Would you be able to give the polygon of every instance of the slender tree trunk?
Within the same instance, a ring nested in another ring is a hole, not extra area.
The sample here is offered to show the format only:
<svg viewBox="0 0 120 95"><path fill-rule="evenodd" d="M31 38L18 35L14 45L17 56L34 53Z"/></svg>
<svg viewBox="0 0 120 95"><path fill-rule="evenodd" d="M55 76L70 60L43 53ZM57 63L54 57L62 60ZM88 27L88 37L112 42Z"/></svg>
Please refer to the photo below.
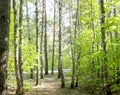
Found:
<svg viewBox="0 0 120 95"><path fill-rule="evenodd" d="M119 61L118 62L119 57L120 59L118 51L119 49L117 48L119 48L117 44L115 50L116 55L116 59L115 57L116 63L116 83L119 84L120 84L120 76L119 78L120 74ZM114 36L115 34L115 40L116 44L119 43L119 39L118 41L119 37L118 36L119 34L116 30ZM114 10L114 17L116 17L116 8L114 8L113 12Z"/></svg>
<svg viewBox="0 0 120 95"><path fill-rule="evenodd" d="M29 46L31 44L31 40L30 31L30 24L28 11L28 7L27 0L26 1L26 13L27 25L27 30L28 36L28 40ZM33 79L33 68L31 62L30 65L30 78ZM31 55L31 54L30 53L30 55Z"/></svg>
<svg viewBox="0 0 120 95"><path fill-rule="evenodd" d="M43 73L43 48L42 50L43 46L42 48L43 42L43 31L41 31L41 36L40 49L40 57L41 69L40 68L41 72L41 74L40 75L42 80L44 78Z"/></svg>
<svg viewBox="0 0 120 95"><path fill-rule="evenodd" d="M58 48L58 78L62 77L61 76L60 71L61 57L62 56L61 53L61 0L59 0L59 27L58 40L59 41L58 46L59 50Z"/></svg>
<svg viewBox="0 0 120 95"><path fill-rule="evenodd" d="M47 20L46 7L46 0L43 0L43 4L44 16L44 47L45 61L45 75L48 75L48 61L47 48Z"/></svg>
<svg viewBox="0 0 120 95"><path fill-rule="evenodd" d="M102 71L103 75L102 78L103 76L102 80L103 78L102 82L103 80L103 86L104 84L104 78L107 82L108 80L108 71L107 67L108 69L107 64L107 55L106 57L107 52L106 45L106 41L105 28L103 25L105 22L105 11L104 4L104 0L100 0L101 16L101 33L102 47L101 45L104 56L103 57L102 69L103 73ZM108 89L105 89L106 93L106 95L112 95L111 91L110 86L108 83L105 87Z"/></svg>
<svg viewBox="0 0 120 95"><path fill-rule="evenodd" d="M43 73L43 33L44 21L44 14L43 16L44 11L43 9L42 18L42 24L40 38L41 36L40 47L40 57L41 69L41 74L40 75L42 80L44 78Z"/></svg>
<svg viewBox="0 0 120 95"><path fill-rule="evenodd" d="M18 22L17 15L17 11L16 0L13 0L13 4L14 16L14 46L15 50L14 48L15 52L14 50L15 58L14 56L15 63L14 61L15 68L15 72L16 78L17 88L16 93L17 95L21 95L23 92L23 90L20 78L19 67L19 53L18 55L19 51L18 36L19 38L18 34L19 36L18 29L18 24L17 20Z"/></svg>
<svg viewBox="0 0 120 95"><path fill-rule="evenodd" d="M79 81L79 77L80 71L79 66L80 68L80 60L79 62L81 53L80 50L77 55L77 59L76 70L76 80L75 87L78 87Z"/></svg>
<svg viewBox="0 0 120 95"><path fill-rule="evenodd" d="M36 85L39 85L40 81L40 36L38 26L38 0L36 0L35 4L36 6L36 50L38 54L37 65L37 72L36 81Z"/></svg>
<svg viewBox="0 0 120 95"><path fill-rule="evenodd" d="M102 50L104 54L102 66L104 75L103 78L105 76L106 81L108 77L107 64L106 65L107 60L106 53L107 53L106 46L106 41L105 28L103 25L105 22L105 11L104 4L104 0L100 0L101 16L101 36L102 44L101 42L102 46L101 45L102 49Z"/></svg>
<svg viewBox="0 0 120 95"><path fill-rule="evenodd" d="M53 31L53 45L52 58L52 72L50 73L54 74L54 61L55 53L54 55L55 49L55 32L56 22L56 18L55 20L56 16L55 18L56 14L55 16L56 9L55 5L56 7L56 0L54 0L54 18Z"/></svg>
<svg viewBox="0 0 120 95"><path fill-rule="evenodd" d="M0 95L8 95L7 80L7 68L8 54L8 49L9 37L9 33L10 19L10 0L1 0L0 3Z"/></svg>
<svg viewBox="0 0 120 95"><path fill-rule="evenodd" d="M97 71L97 76L99 80L100 78L100 68L98 68ZM100 66L100 60L98 55L97 60L98 66ZM99 50L99 43L97 41L97 53Z"/></svg>
<svg viewBox="0 0 120 95"><path fill-rule="evenodd" d="M93 5L92 1L90 5L91 7L91 18L92 22L91 23L93 36L92 41L92 54L94 54L95 50L94 51L95 45L95 30L94 26L95 28L94 22L94 18L93 20L94 15L93 10ZM92 59L92 63L91 61L92 65L92 69L91 67L92 70L91 70L93 74L95 71L95 61L93 57Z"/></svg>
<svg viewBox="0 0 120 95"><path fill-rule="evenodd" d="M23 87L23 67L22 69L23 63L23 31L22 26L23 16L22 12L23 14L23 7L22 9L23 1L24 0L20 0L20 4L19 15L19 36L20 34L19 41L19 69L21 82L21 83Z"/></svg>
<svg viewBox="0 0 120 95"><path fill-rule="evenodd" d="M116 61L115 59L116 63L116 83L119 84L120 84L120 72L119 61L118 60L119 58L118 47L119 49L118 45L117 45L116 46L115 50L116 48L115 52L116 50L115 54L116 52L116 59L115 57ZM119 39L118 41L118 32L115 32L115 34L116 44L118 43Z"/></svg>
<svg viewBox="0 0 120 95"><path fill-rule="evenodd" d="M76 54L76 48L77 50L76 45L76 36L78 23L78 12L79 4L79 0L77 0L77 4L76 17L75 27L74 40L73 47L73 51L72 64L72 77L71 84L71 88L74 88L75 86L74 79L75 81L75 68Z"/></svg>
<svg viewBox="0 0 120 95"><path fill-rule="evenodd" d="M29 14L28 3L27 1L29 0L26 0L26 13L27 25L28 38L29 43L31 43L31 42L30 29L30 24L29 16L28 12Z"/></svg>
<svg viewBox="0 0 120 95"><path fill-rule="evenodd" d="M71 28L71 24L72 25L71 21L72 17L71 19L72 13L71 14L72 5L71 7L72 2L72 0L69 5L69 19L70 27L69 25L70 37L71 49L71 57L72 61L71 59L73 65L74 61L74 53L73 50L74 52L73 46L72 38L73 39Z"/></svg>
<svg viewBox="0 0 120 95"><path fill-rule="evenodd" d="M79 50L78 47L78 45L76 45L76 49L78 52L76 54L77 58L76 59L76 64L77 62L76 67L76 80L75 87L78 87L79 83L79 79L80 69L80 60L82 49ZM80 32L81 34L82 32L81 29L82 31L81 26L83 26L79 23L81 23L80 18L80 9L79 10L80 6L79 2L80 4L79 0L76 2L78 2L77 5L78 3L77 8L79 9L77 9L79 12L78 13L77 24L77 28ZM76 33L76 35L77 35L77 34Z"/></svg>
<svg viewBox="0 0 120 95"><path fill-rule="evenodd" d="M61 78L61 87L64 88L65 87L65 83L64 76L62 68L62 58L61 45L61 34L62 30L61 32L62 23L61 25L62 19L61 21L62 17L62 0L59 0L59 54L58 58L59 70Z"/></svg>

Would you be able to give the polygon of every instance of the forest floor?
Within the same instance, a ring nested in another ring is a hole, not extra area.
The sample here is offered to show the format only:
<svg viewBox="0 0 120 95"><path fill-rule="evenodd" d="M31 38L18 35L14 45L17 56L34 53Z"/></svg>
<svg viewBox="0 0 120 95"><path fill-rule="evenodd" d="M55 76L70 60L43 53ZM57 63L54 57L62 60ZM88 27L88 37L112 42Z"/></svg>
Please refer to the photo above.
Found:
<svg viewBox="0 0 120 95"><path fill-rule="evenodd" d="M25 87L25 94L23 95L103 95L101 91L101 88L99 88L98 89L97 84L89 84L88 86L88 82L85 81L87 80L82 80L82 78L79 82L81 83L79 87L79 88L72 89L70 88L71 78L70 76L66 75L67 74L68 74L70 70L65 70L64 72L65 76L66 74L65 80L66 85L65 88L61 88L61 79L58 79L57 77L57 73L54 74L56 75L52 75L50 74L44 77L44 79L41 79L41 85L35 86L35 80L32 80L27 78L24 82L26 86L25 85L26 89ZM12 85L9 85L9 95L15 95L16 88L15 85L17 84L13 84L16 82L12 81ZM115 95L120 95L120 94L116 93L118 94L112 94ZM82 84L83 82L83 86Z"/></svg>
<svg viewBox="0 0 120 95"><path fill-rule="evenodd" d="M60 86L61 84L60 83L60 79L55 78L54 76L49 75L47 76L46 76L44 80L41 80L41 85L37 86L33 86L33 90L31 91L26 92L25 95L80 95L77 89L76 91L74 88L74 90L72 89L71 91L71 89L67 87L67 84L65 88L61 88ZM68 80L69 82L69 79Z"/></svg>
<svg viewBox="0 0 120 95"><path fill-rule="evenodd" d="M49 74L49 75L44 76L44 79L41 79L41 85L35 86L35 80L28 79L28 77L25 81L24 79L24 84L26 85L28 89L26 91L26 87L25 90L25 94L23 95L91 95L89 94L85 94L83 90L82 93L78 88L72 89L70 87L71 77L65 77L65 88L61 88L61 79L58 79L57 76L57 72L56 70L54 75ZM15 95L16 88L15 79L11 79L13 80L9 82L13 82L8 86L9 90L9 95ZM64 71L64 75L68 74L70 71L70 69L65 69Z"/></svg>

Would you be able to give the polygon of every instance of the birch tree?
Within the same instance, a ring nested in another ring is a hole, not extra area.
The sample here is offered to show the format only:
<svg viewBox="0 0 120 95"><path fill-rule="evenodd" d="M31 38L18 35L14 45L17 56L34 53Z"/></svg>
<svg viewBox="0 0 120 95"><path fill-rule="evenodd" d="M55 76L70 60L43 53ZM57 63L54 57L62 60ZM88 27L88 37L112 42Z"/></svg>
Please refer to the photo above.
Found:
<svg viewBox="0 0 120 95"><path fill-rule="evenodd" d="M61 77L61 87L64 88L65 86L64 74L62 68L62 53L61 46L61 42L62 38L61 40L62 27L62 23L61 25L62 19L62 0L59 0L59 38L58 36L59 40L59 48L58 52L59 50L58 61L58 66L59 76L58 77L62 76Z"/></svg>
<svg viewBox="0 0 120 95"><path fill-rule="evenodd" d="M107 58L106 54L107 52L106 45L106 41L105 28L103 25L105 22L105 11L104 4L104 0L100 0L100 4L101 14L101 20L100 18L101 22L101 39L102 41L101 42L102 46L101 44L102 50L102 51L104 54L102 66L103 73L104 75L103 76L103 80L105 75L105 77L106 81L108 77L107 65L106 61L107 63Z"/></svg>
<svg viewBox="0 0 120 95"><path fill-rule="evenodd" d="M56 0L54 0L54 17L53 30L53 44L52 48L53 46L52 57L52 72L50 73L54 74L54 63L55 51L55 36L56 28L55 30L56 24Z"/></svg>
<svg viewBox="0 0 120 95"><path fill-rule="evenodd" d="M28 40L28 44L31 45L32 44L31 41L31 36L30 23L29 15L28 12L29 14L28 5L28 0L26 0L26 16L27 24L27 28ZM30 70L30 78L33 79L33 70L32 63L30 63L30 67L31 65ZM30 55L31 55L31 54L30 53Z"/></svg>
<svg viewBox="0 0 120 95"><path fill-rule="evenodd" d="M20 4L19 13L19 68L20 78L22 86L23 86L23 28L22 30L23 26L22 27L23 19L23 6L22 8L23 4L23 0L20 0Z"/></svg>
<svg viewBox="0 0 120 95"><path fill-rule="evenodd" d="M19 66L19 53L18 55L19 51L19 45L18 41L19 43L18 37L19 39L18 26L18 15L17 11L16 0L13 0L13 4L14 16L14 49L15 47L14 52L14 56L15 54L14 58L15 62L14 61L15 69L16 80L17 86L16 93L17 95L21 95L23 92L23 90L20 77Z"/></svg>

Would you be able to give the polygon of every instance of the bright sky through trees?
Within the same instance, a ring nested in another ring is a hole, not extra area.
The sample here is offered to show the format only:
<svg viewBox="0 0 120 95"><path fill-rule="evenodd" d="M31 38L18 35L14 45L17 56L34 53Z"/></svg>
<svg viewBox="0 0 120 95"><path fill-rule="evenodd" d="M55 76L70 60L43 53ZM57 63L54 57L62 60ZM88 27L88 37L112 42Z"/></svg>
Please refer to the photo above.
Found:
<svg viewBox="0 0 120 95"><path fill-rule="evenodd" d="M48 21L53 19L53 11L54 13L53 9L54 11L53 7L54 3L53 0L47 0L46 4L47 18ZM62 17L63 22L66 27L69 26L69 21L68 17L69 19L69 14L66 8L62 8L63 15L62 13L62 15L63 19ZM35 5L33 3L29 2L28 2L28 6L29 12L28 13L30 18L34 18L35 16ZM41 0L40 1L39 8L40 16L42 14L41 10L42 10L40 7L42 3L41 4ZM59 15L58 17L58 12L56 12L56 17L58 20ZM26 7L24 7L24 11L26 14ZM57 9L59 8L57 7L56 7Z"/></svg>

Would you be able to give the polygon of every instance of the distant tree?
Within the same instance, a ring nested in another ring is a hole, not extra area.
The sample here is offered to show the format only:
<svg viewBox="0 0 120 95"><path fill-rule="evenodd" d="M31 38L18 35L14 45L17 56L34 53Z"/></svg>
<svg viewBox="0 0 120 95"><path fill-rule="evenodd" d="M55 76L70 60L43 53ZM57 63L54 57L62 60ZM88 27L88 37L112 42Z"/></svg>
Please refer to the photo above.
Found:
<svg viewBox="0 0 120 95"><path fill-rule="evenodd" d="M96 37L95 33L95 29L94 18L93 19L94 15L93 9L94 11L93 6L94 3L92 2L90 2L90 11L91 11L90 15L91 21L90 26L92 29L93 36L92 40L91 51L93 55L95 51L95 35ZM95 70L95 59L93 57L91 63L92 67L91 69L92 71L93 74Z"/></svg>
<svg viewBox="0 0 120 95"><path fill-rule="evenodd" d="M44 11L44 8L42 11L42 20L41 27L40 40L40 57L41 69L41 74L40 75L42 80L44 78L43 73L43 34L44 22L44 13L43 15Z"/></svg>
<svg viewBox="0 0 120 95"><path fill-rule="evenodd" d="M10 0L1 0L0 3L0 95L8 95L7 80L7 68L8 54L8 48L9 36L9 32L10 18Z"/></svg>
<svg viewBox="0 0 120 95"><path fill-rule="evenodd" d="M28 41L29 45L33 44L31 42L31 33L30 30L31 32L30 27L30 21L28 11L29 13L28 6L28 0L26 0L26 14L27 26L28 39ZM33 70L31 62L30 65L31 66L30 69L30 78L33 79Z"/></svg>
<svg viewBox="0 0 120 95"><path fill-rule="evenodd" d="M36 6L36 50L38 54L37 65L37 72L36 81L36 85L39 85L40 79L40 36L38 27L39 23L38 20L39 22L38 15L38 0L36 0L35 4Z"/></svg>
<svg viewBox="0 0 120 95"><path fill-rule="evenodd" d="M44 21L43 19L44 23L43 21L44 25L44 50L45 64L45 75L48 75L48 60L47 47L47 15L46 11L47 13L46 8L46 0L43 0L43 7L44 13L43 11L44 17Z"/></svg>
<svg viewBox="0 0 120 95"><path fill-rule="evenodd" d="M55 34L56 28L55 30L56 24L56 12L55 14L56 10L56 6L55 8L56 4L56 0L54 0L54 18L53 31L53 44L52 48L53 46L52 57L52 72L50 73L54 74L54 63L55 51Z"/></svg>

